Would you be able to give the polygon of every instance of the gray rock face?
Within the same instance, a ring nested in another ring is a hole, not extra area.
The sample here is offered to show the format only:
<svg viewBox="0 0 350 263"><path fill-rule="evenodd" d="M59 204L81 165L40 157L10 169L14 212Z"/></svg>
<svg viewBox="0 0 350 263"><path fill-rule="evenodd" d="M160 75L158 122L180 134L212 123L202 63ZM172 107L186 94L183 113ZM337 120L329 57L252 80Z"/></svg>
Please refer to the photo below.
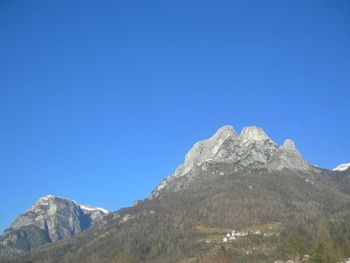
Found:
<svg viewBox="0 0 350 263"><path fill-rule="evenodd" d="M224 145L235 140L237 138L237 134L234 129L230 126L224 126L217 131L212 137L206 140L196 143L190 150L186 155L184 163L177 168L175 172L175 176L181 176L189 172L194 164L200 163L204 161L213 160L218 160L226 158L227 154L224 149L225 147Z"/></svg>
<svg viewBox="0 0 350 263"><path fill-rule="evenodd" d="M207 140L201 141L195 144L186 155L184 164L180 165L175 172L175 176L182 176L188 173L192 168L194 164L199 164L204 161L225 162L235 162L239 165L245 167L250 165L263 166L272 155L277 151L278 147L276 143L272 141L262 129L254 126L244 128L239 136L237 134L232 126L224 126L217 131L212 137Z"/></svg>
<svg viewBox="0 0 350 263"><path fill-rule="evenodd" d="M266 166L270 169L273 170L282 170L286 168L292 170L308 171L312 171L313 169L311 165L303 159L303 158L297 149L294 142L288 139L284 141L284 143L278 150L276 154L269 160Z"/></svg>
<svg viewBox="0 0 350 263"><path fill-rule="evenodd" d="M279 147L262 129L254 126L249 127L245 127L239 135L236 132L232 126L224 126L217 131L211 138L199 142L194 145L186 155L184 163L177 167L176 171L170 176L166 177L152 193L150 197L152 198L158 195L160 191L167 188L178 178L185 176L191 176L191 171L204 162L210 162L221 163L219 162L231 163L235 165L235 170L246 169L266 169L279 171L285 169L302 171L303 172L312 172L314 167L304 160L294 144L291 140L286 140L283 146Z"/></svg>
<svg viewBox="0 0 350 263"><path fill-rule="evenodd" d="M25 252L29 251L44 244L53 242L73 236L95 224L101 222L109 212L104 209L81 205L71 200L48 195L39 199L34 205L23 214L16 219L9 229L5 230L4 235L0 237L0 257L10 257Z"/></svg>

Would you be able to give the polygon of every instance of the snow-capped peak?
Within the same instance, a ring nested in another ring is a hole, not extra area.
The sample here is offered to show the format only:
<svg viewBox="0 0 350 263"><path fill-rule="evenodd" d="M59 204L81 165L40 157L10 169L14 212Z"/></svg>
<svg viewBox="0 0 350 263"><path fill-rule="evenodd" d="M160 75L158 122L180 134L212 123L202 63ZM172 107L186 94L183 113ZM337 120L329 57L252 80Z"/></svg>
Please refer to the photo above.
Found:
<svg viewBox="0 0 350 263"><path fill-rule="evenodd" d="M49 194L49 195L44 196L39 199L39 200L46 201L51 199L56 198L54 195Z"/></svg>
<svg viewBox="0 0 350 263"><path fill-rule="evenodd" d="M349 169L350 165L350 163L343 163L345 164L341 164L337 166L337 167L332 170L334 171L344 171L348 169Z"/></svg>
<svg viewBox="0 0 350 263"><path fill-rule="evenodd" d="M100 211L102 214L109 214L110 212L106 209L100 207L96 207L88 205L84 205L80 204L74 200L68 199L63 197L59 197L54 195L49 194L40 198L29 210L35 209L37 207L44 204L44 205L48 205L50 203L48 202L53 202L63 200L73 203L86 213L90 213L89 214Z"/></svg>
<svg viewBox="0 0 350 263"><path fill-rule="evenodd" d="M110 212L107 210L103 208L90 206L88 205L80 205L80 207L82 210L89 211L98 211L96 210L100 211L105 214L109 214Z"/></svg>
<svg viewBox="0 0 350 263"><path fill-rule="evenodd" d="M263 142L270 139L263 129L260 128L255 126L248 126L250 127L245 127L241 132L240 137L241 139L244 143L249 142Z"/></svg>

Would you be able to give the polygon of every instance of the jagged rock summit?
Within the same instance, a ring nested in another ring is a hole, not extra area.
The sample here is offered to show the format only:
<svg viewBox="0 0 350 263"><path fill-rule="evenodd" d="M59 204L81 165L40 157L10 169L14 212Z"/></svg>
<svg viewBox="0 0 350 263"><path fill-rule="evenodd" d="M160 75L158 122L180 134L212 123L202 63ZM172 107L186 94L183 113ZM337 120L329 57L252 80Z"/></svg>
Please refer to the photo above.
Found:
<svg viewBox="0 0 350 263"><path fill-rule="evenodd" d="M183 164L179 165L174 173L163 180L157 188L151 193L151 198L158 195L160 191L166 188L175 180L184 176L189 176L192 169L204 162L213 162L218 163L222 162L234 164L235 170L250 169L267 169L273 171L280 171L284 169L295 170L306 173L312 173L316 168L303 159L295 144L292 140L287 139L282 146L278 146L264 131L263 129L255 126L244 127L239 135L232 126L223 126L210 138L196 143L187 153Z"/></svg>
<svg viewBox="0 0 350 263"><path fill-rule="evenodd" d="M262 129L255 126L252 126L243 128L240 137L243 143L262 142L262 143L268 140L271 140L267 134Z"/></svg>
<svg viewBox="0 0 350 263"><path fill-rule="evenodd" d="M223 152L219 152L223 149L223 144L228 141L232 141L237 138L237 134L233 127L229 126L224 126L217 131L212 137L206 140L196 143L190 150L186 155L185 158L184 164L178 167L175 173L178 176L184 175L191 169L193 164L197 164L204 161L213 160L217 160L225 158L227 156Z"/></svg>
<svg viewBox="0 0 350 263"><path fill-rule="evenodd" d="M184 163L176 169L175 176L182 176L189 172L194 164L198 164L204 161L227 162L236 162L243 166L253 165L257 163L266 163L269 158L275 153L278 147L276 143L272 141L262 129L254 126L244 128L239 136L232 126L224 126L217 131L211 138L199 142L194 145L186 155Z"/></svg>
<svg viewBox="0 0 350 263"><path fill-rule="evenodd" d="M101 222L104 218L109 213L106 209L83 205L79 204L75 201L64 198L51 195L48 195L41 198L29 209L23 214L16 219L9 229L5 230L4 234L0 238L0 256L9 257L25 252L29 251L42 245L53 242L73 236L95 224Z"/></svg>

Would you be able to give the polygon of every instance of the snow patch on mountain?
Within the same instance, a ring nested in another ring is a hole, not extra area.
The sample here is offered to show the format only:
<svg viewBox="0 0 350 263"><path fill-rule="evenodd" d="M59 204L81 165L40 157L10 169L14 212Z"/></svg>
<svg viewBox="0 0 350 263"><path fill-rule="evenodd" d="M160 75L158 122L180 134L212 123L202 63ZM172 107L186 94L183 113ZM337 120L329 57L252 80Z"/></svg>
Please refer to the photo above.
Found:
<svg viewBox="0 0 350 263"><path fill-rule="evenodd" d="M337 166L337 167L332 170L334 171L347 171L345 170L349 169L350 165L350 163L343 163L345 164L341 164Z"/></svg>
<svg viewBox="0 0 350 263"><path fill-rule="evenodd" d="M105 209L100 207L96 207L87 205L80 205L80 208L85 211L100 211L105 214L109 214L110 213L109 211Z"/></svg>

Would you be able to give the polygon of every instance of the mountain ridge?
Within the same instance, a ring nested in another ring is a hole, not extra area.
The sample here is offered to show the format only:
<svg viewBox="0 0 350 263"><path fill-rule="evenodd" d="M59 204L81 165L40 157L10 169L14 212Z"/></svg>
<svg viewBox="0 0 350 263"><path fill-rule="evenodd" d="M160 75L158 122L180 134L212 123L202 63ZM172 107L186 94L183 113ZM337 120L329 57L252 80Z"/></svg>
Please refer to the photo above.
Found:
<svg viewBox="0 0 350 263"><path fill-rule="evenodd" d="M213 253L210 243L214 244L215 249L213 262L222 262L214 256L226 255L234 262L247 262L246 254L241 255L237 251L243 247L230 248L231 244L222 245L222 239L218 240L209 233L198 233L198 229L217 229L217 234L223 235L227 228L242 228L253 225L276 224L282 226L271 244L265 241L264 245L270 245L279 252L268 256L263 248L251 262L271 262L277 256L284 256L284 248L289 246L290 230L302 226L310 242L314 242L312 235L317 235L317 228L321 219L325 218L344 231L348 226L342 224L350 219L348 209L350 205L350 174L346 171L341 173L334 171L318 168L304 160L293 141L286 139L281 146L277 145L262 129L254 126L246 127L238 134L232 126L224 126L208 139L195 143L185 156L184 162L177 167L173 174L162 180L149 197L136 203L131 207L123 208L107 215L96 226L80 232L61 242L56 242L44 247L35 243L35 249L24 255L17 258L14 262L22 262L24 258L37 262L61 262L66 259L70 262L176 262L180 259L197 259L183 262L208 262L196 253ZM36 232L44 235L42 239L49 238L41 230ZM259 248L259 246L254 240L247 240Z"/></svg>

